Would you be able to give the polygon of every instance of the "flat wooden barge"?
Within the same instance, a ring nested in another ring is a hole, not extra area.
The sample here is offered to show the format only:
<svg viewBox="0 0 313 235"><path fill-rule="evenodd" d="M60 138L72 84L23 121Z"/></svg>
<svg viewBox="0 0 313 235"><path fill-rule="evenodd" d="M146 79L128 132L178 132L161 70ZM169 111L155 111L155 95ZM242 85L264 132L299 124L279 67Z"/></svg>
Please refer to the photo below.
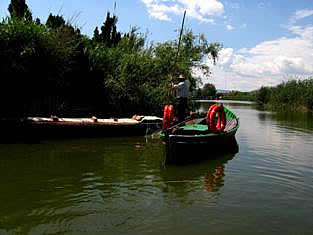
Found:
<svg viewBox="0 0 313 235"><path fill-rule="evenodd" d="M0 123L0 128L2 132L2 139L44 139L48 138L85 137L94 137L117 136L143 136L151 133L156 130L160 129L162 125L162 118L154 116L144 116L136 115L131 118L113 118L103 119L94 117L88 118L60 118L53 116L48 118L46 117L29 117L23 120L2 120Z"/></svg>

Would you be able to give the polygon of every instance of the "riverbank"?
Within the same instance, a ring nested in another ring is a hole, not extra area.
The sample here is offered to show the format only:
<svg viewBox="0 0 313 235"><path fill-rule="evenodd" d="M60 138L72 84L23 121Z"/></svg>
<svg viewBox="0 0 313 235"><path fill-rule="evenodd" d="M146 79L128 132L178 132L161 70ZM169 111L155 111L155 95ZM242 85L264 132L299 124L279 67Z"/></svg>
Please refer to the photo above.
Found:
<svg viewBox="0 0 313 235"><path fill-rule="evenodd" d="M221 46L217 43L209 43L204 35L194 35L191 30L185 29L179 41L175 39L162 43L151 43L143 33L139 32L137 27L133 27L127 32L119 32L117 28L118 17L107 12L102 27L95 26L94 36L90 37L81 33L80 29L65 20L63 16L50 14L46 22L41 22L38 18L34 20L30 10L24 2L23 10L27 12L16 11L19 15L13 14L3 19L0 25L0 46L2 50L0 55L1 77L0 98L1 114L0 118L5 117L49 116L54 115L68 117L77 110L84 111L83 115L75 115L75 117L96 115L105 117L118 116L131 116L135 113L158 116L162 115L164 105L175 101L175 96L170 84L178 82L179 74L191 80L192 88L196 88L197 78L192 78L192 71L196 65L204 74L209 74L210 68L205 65L207 56L215 61ZM13 8L24 1L12 4Z"/></svg>
<svg viewBox="0 0 313 235"><path fill-rule="evenodd" d="M296 112L313 112L313 77L311 77L303 80L296 79L284 82L274 87L262 87L259 89L254 91L248 92L233 91L228 94L223 98L224 100L251 101L255 102L262 108L266 110L285 112L291 111Z"/></svg>
<svg viewBox="0 0 313 235"><path fill-rule="evenodd" d="M307 112L312 111L313 107L313 82L312 77L304 80L291 80L287 82L283 82L275 87L263 87L259 89L256 93L256 100L259 104L264 106L267 109L280 111L281 110L290 111Z"/></svg>

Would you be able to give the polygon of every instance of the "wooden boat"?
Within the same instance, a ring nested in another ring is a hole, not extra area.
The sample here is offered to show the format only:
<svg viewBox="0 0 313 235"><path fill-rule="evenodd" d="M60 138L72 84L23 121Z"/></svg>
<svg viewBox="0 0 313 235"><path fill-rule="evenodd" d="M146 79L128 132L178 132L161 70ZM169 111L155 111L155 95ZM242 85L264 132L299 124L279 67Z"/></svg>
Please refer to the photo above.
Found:
<svg viewBox="0 0 313 235"><path fill-rule="evenodd" d="M221 125L221 117L217 117L214 112L210 112L211 107L207 113L197 114L188 118L184 121L164 129L164 124L160 136L165 144L166 148L166 156L165 163L178 163L196 159L207 158L214 153L214 155L219 152L238 152L238 146L235 137L235 135L239 127L239 118L228 108L221 105L216 105L224 116L224 127L219 129L211 127L209 117L214 121L213 126ZM163 124L167 121L163 120ZM166 115L164 115L165 119L166 119Z"/></svg>
<svg viewBox="0 0 313 235"><path fill-rule="evenodd" d="M102 119L94 117L88 118L57 118L53 117L49 118L29 118L30 124L33 128L33 129L38 131L42 130L45 132L50 132L50 135L57 135L61 133L65 134L67 133L71 133L71 135L76 135L81 136L85 135L90 136L117 136L126 135L130 136L137 135L143 135L147 134L151 131L159 128L163 119L155 116L145 116L135 115L131 118L114 118Z"/></svg>
<svg viewBox="0 0 313 235"><path fill-rule="evenodd" d="M162 118L154 116L145 116L135 115L131 118L112 118L102 119L94 117L88 118L62 118L54 116L48 117L28 117L27 119L14 121L6 120L0 120L0 129L2 133L2 140L16 139L34 141L51 138L55 139L64 138L98 137L115 136L143 136L161 128Z"/></svg>

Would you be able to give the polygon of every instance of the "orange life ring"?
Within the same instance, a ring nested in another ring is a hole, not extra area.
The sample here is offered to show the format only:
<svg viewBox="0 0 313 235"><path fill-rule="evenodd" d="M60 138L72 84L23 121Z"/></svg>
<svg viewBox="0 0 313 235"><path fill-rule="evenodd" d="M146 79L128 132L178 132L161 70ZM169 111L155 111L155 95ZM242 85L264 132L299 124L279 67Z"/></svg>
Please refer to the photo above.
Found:
<svg viewBox="0 0 313 235"><path fill-rule="evenodd" d="M174 109L173 105L165 105L164 110L162 125L162 129L164 130L169 128L173 123L174 119Z"/></svg>
<svg viewBox="0 0 313 235"><path fill-rule="evenodd" d="M223 104L220 105L214 104L209 109L206 116L208 128L212 131L215 132L220 132L224 131L226 124L226 115L224 109ZM216 117L216 113L217 115L217 120Z"/></svg>

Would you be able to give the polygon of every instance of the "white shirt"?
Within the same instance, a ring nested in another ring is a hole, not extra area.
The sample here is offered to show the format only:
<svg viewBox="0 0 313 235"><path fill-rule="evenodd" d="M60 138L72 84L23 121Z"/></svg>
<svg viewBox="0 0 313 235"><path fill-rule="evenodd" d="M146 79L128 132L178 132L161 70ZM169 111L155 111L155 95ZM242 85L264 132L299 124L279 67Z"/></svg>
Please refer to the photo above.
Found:
<svg viewBox="0 0 313 235"><path fill-rule="evenodd" d="M174 84L174 88L176 88L176 96L177 98L182 97L187 97L189 93L190 83L190 82L187 78L186 80L175 85Z"/></svg>

